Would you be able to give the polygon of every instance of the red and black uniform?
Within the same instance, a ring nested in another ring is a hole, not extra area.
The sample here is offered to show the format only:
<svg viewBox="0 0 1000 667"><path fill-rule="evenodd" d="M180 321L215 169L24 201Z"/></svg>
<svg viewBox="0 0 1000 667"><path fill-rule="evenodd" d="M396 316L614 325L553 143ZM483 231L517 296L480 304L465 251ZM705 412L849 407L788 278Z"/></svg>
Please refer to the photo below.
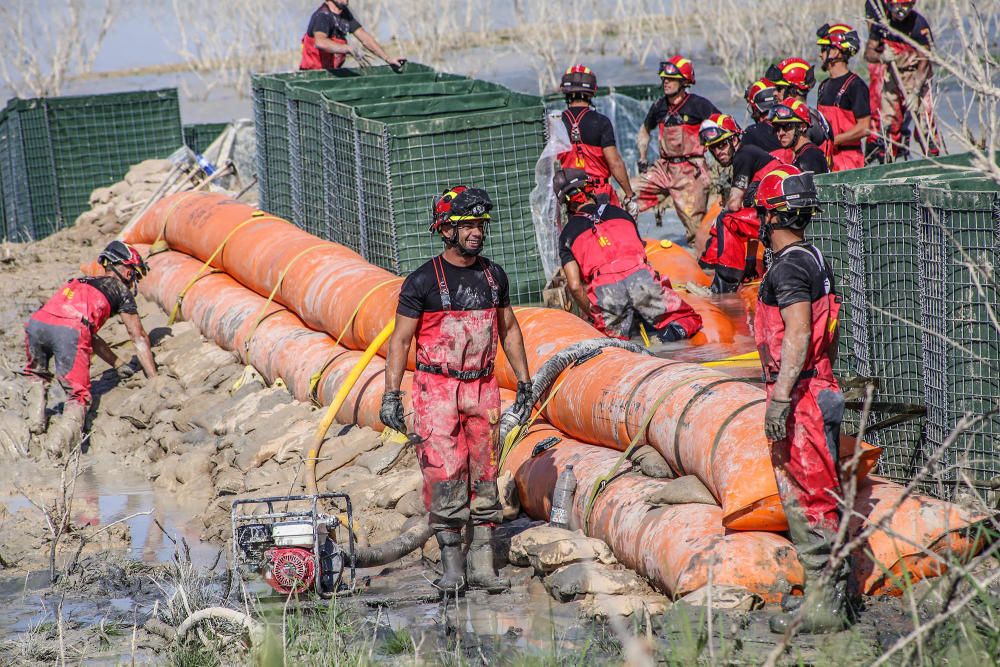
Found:
<svg viewBox="0 0 1000 667"><path fill-rule="evenodd" d="M316 44L315 37L316 31L325 34L333 41L339 44L347 44L347 35L352 34L362 27L348 8L342 9L340 14L333 13L325 2L311 16L306 32L301 41L301 55L300 70L336 69L342 67L346 58L346 54L335 54L319 49Z"/></svg>
<svg viewBox="0 0 1000 667"><path fill-rule="evenodd" d="M610 181L610 168L604 156L603 148L616 146L614 130L611 120L591 107L576 106L568 108L562 112L562 120L573 145L572 150L559 154L558 159L564 169L572 168L584 170L588 176L587 191L603 203L607 202L616 206L621 205L618 196Z"/></svg>
<svg viewBox="0 0 1000 667"><path fill-rule="evenodd" d="M755 146L741 143L733 158L732 186L745 191L744 208L736 212L722 211L711 228L706 248L699 260L701 267L716 271L712 289L717 293L735 291L741 282L757 278L757 251L759 243L760 221L755 208L751 205L756 186L762 178L774 169L785 163L782 159ZM780 149L782 158L791 153L788 149Z"/></svg>
<svg viewBox="0 0 1000 667"><path fill-rule="evenodd" d="M791 407L787 423L787 438L772 444L772 455L780 494L784 504L797 503L811 525L836 531L840 517L836 498L840 495L839 460L839 429L843 417L844 401L833 373L830 355L836 342L840 301L837 295L833 273L820 251L811 244L801 242L786 247L777 253L760 286L754 324L754 333L763 369L767 395L769 401L781 366L781 347L785 331L780 309L802 302L810 302L812 311L812 334L803 368L791 394Z"/></svg>
<svg viewBox="0 0 1000 667"><path fill-rule="evenodd" d="M134 296L119 278L111 276L79 278L69 281L34 314L26 324L26 373L48 380L52 377L48 370L49 361L54 358L56 378L67 388L69 399L87 407L91 401L90 366L92 347L92 338L110 317L119 313L138 314Z"/></svg>
<svg viewBox="0 0 1000 667"><path fill-rule="evenodd" d="M817 108L829 123L834 137L853 129L859 119L870 117L871 113L868 87L860 77L850 72L842 76L824 80L819 87ZM854 143L846 145L831 146L831 162L832 172L864 167L864 157L860 139Z"/></svg>
<svg viewBox="0 0 1000 667"><path fill-rule="evenodd" d="M500 266L481 257L470 267L454 266L439 255L417 269L403 281L397 314L419 320L416 336L416 367L412 391L414 431L423 439L416 449L424 479L423 498L433 527L440 529L460 528L471 518L475 524L498 524L503 516L496 492L498 423L500 414L499 388L493 370L498 343L498 310L510 306L508 277Z"/></svg>
<svg viewBox="0 0 1000 667"><path fill-rule="evenodd" d="M829 173L829 165L825 154L820 148L811 142L807 142L801 147L793 152L791 164L804 172L809 171L815 174Z"/></svg>
<svg viewBox="0 0 1000 667"><path fill-rule="evenodd" d="M563 265L576 260L586 287L596 328L609 337L629 339L642 323L663 339L677 340L667 333L672 324L682 329L688 339L702 327L702 318L671 289L669 279L661 277L648 263L645 247L633 218L624 210L615 206L589 204L582 207L569 219L560 236L560 258Z"/></svg>
<svg viewBox="0 0 1000 667"><path fill-rule="evenodd" d="M687 229L690 238L694 238L705 214L711 181L704 157L705 149L699 140L699 129L703 121L720 112L709 100L695 94L685 93L677 104L671 105L665 96L652 105L644 121L645 128L651 133L657 128L659 133L659 159L639 178L636 189L640 202L640 208L644 210L656 205L664 192L671 197L680 220Z"/></svg>
<svg viewBox="0 0 1000 667"><path fill-rule="evenodd" d="M778 140L775 128L770 122L763 120L748 126L743 132L741 136L741 144L756 146L767 152L772 152L781 148L780 144Z"/></svg>
<svg viewBox="0 0 1000 667"><path fill-rule="evenodd" d="M930 134L933 149L939 144L932 112L932 102L929 82L930 70L926 73L919 71L919 62L924 57L899 34L906 35L914 42L929 50L933 47L934 39L929 23L919 12L911 11L903 21L897 21L888 16L881 19L871 6L866 6L866 16L871 22L869 39L880 43L884 49L891 49L895 54L895 62L901 81L897 82L886 65L880 63L869 66L879 68L881 78L877 96L874 92L870 95L873 117L877 117L877 123L873 123L872 136L884 134L889 141L886 147L888 156L894 155L895 144L906 144L904 135L909 133L908 123L910 118L905 108L906 95L914 95L918 98L921 128Z"/></svg>

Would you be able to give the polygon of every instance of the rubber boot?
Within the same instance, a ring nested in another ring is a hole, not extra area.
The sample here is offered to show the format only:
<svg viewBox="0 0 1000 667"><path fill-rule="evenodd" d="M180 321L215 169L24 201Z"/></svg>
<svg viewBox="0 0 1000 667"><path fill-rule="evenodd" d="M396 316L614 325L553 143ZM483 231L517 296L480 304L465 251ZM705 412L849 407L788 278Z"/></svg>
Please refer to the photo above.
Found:
<svg viewBox="0 0 1000 667"><path fill-rule="evenodd" d="M58 458L68 455L81 440L86 414L86 406L70 401L65 404L63 414L51 423L43 438L42 444L44 449L52 456Z"/></svg>
<svg viewBox="0 0 1000 667"><path fill-rule="evenodd" d="M38 435L44 433L48 427L47 402L47 386L42 382L33 382L27 394L27 418L29 429L32 434Z"/></svg>
<svg viewBox="0 0 1000 667"><path fill-rule="evenodd" d="M815 634L841 631L849 625L847 610L847 584L851 566L846 560L841 563L837 571L824 580L833 545L834 533L810 525L801 512L786 506L786 514L789 520L789 532L805 573L805 591L803 596L797 599L788 595L782 602L782 608L786 611L769 619L772 632L783 634L798 616L803 616L798 631L809 634Z"/></svg>
<svg viewBox="0 0 1000 667"><path fill-rule="evenodd" d="M486 525L474 525L472 529L472 540L469 551L468 562L468 582L470 589L484 590L491 594L501 593L510 589L510 581L499 576L494 566L493 527Z"/></svg>
<svg viewBox="0 0 1000 667"><path fill-rule="evenodd" d="M460 595L466 588L465 568L466 569L465 555L463 551L463 540L460 532L453 530L438 530L436 536L441 553L441 562L443 570L442 576L432 583L440 590L443 597Z"/></svg>

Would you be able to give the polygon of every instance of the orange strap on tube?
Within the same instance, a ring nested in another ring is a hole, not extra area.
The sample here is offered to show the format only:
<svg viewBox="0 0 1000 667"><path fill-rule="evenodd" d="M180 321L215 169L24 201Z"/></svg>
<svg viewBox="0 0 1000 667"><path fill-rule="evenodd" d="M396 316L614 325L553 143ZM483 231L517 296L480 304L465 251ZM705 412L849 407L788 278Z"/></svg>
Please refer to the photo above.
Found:
<svg viewBox="0 0 1000 667"><path fill-rule="evenodd" d="M237 231L249 223L254 222L266 217L270 217L276 220L281 220L269 215L263 211L258 210L249 218L240 223L230 230L219 245L202 265L192 278L179 293L168 320L168 326L174 323L181 307L184 297L193 284L202 276L215 258L224 248L228 242Z"/></svg>

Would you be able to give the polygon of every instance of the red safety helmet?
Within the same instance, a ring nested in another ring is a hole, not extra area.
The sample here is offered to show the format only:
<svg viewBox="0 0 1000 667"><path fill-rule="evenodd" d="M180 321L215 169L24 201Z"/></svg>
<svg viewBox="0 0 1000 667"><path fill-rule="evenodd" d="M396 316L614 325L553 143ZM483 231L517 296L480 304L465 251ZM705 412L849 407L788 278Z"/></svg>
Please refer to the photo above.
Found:
<svg viewBox="0 0 1000 667"><path fill-rule="evenodd" d="M119 267L124 267L132 270L132 278L137 281L148 274L149 268L137 249L119 240L114 240L106 246L98 256L98 263L107 270L111 270L121 277L115 269Z"/></svg>
<svg viewBox="0 0 1000 667"><path fill-rule="evenodd" d="M824 24L817 32L817 46L828 46L836 49L842 53L845 59L849 59L859 52L861 47L861 42L857 31L847 24Z"/></svg>
<svg viewBox="0 0 1000 667"><path fill-rule="evenodd" d="M776 65L769 67L766 77L774 81L775 86L782 87L793 87L804 95L812 89L816 82L814 68L808 61L797 57L791 57L783 60Z"/></svg>
<svg viewBox="0 0 1000 667"><path fill-rule="evenodd" d="M484 190L460 185L447 190L435 199L432 210L433 221L430 227L431 232L439 231L443 226L465 221L490 221L490 214L493 204L488 194Z"/></svg>
<svg viewBox="0 0 1000 667"><path fill-rule="evenodd" d="M564 94L575 93L582 93L593 95L597 93L597 81L596 76L591 69L583 65L578 65L573 66L566 70L561 79L560 89Z"/></svg>
<svg viewBox="0 0 1000 667"><path fill-rule="evenodd" d="M813 212L819 208L818 194L813 179L813 172L802 172L792 165L784 165L771 171L760 181L755 196L755 206L761 210L780 213L778 223L771 223L771 227L789 227L802 230L809 222Z"/></svg>
<svg viewBox="0 0 1000 667"><path fill-rule="evenodd" d="M773 107L770 116L770 121L774 124L803 124L808 128L812 123L810 111L807 105L801 101L796 99L790 99L782 102Z"/></svg>
<svg viewBox="0 0 1000 667"><path fill-rule="evenodd" d="M696 82L693 64L690 60L679 55L676 55L660 63L658 75L662 79L679 79L687 86L694 85Z"/></svg>
<svg viewBox="0 0 1000 667"><path fill-rule="evenodd" d="M760 116L766 116L777 102L777 91L774 83L765 77L749 85L746 91L744 97L750 109L751 113Z"/></svg>
<svg viewBox="0 0 1000 667"><path fill-rule="evenodd" d="M717 113L711 115L708 119L702 122L699 131L699 141L706 147L710 147L734 137L738 137L742 134L742 130L733 118L727 114Z"/></svg>

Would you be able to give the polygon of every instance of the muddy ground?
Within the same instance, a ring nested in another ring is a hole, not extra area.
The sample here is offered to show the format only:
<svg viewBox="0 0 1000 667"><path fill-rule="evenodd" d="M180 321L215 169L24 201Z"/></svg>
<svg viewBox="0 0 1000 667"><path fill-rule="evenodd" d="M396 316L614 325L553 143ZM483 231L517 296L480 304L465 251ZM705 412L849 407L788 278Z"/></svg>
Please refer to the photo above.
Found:
<svg viewBox="0 0 1000 667"><path fill-rule="evenodd" d="M240 585L227 569L231 503L235 499L289 494L303 491L303 452L321 417L317 407L295 401L282 386L267 387L232 354L203 339L188 323L167 326L167 316L153 304L140 300L140 313L153 341L161 376L147 381L141 374L122 382L96 357L92 369L95 399L87 428L90 435L79 455L56 460L43 453L24 425L23 321L84 263L90 262L119 227L122 216L105 212L33 245L5 245L0 253L0 497L0 617L1 663L150 661L246 663L249 654L239 648L179 648L164 637L163 624L176 626L190 611L215 604L248 609L285 632L290 657L320 664L331 656L313 651L308 632L290 630L285 601L256 580ZM358 573L357 594L332 603L352 620L325 631L341 637L351 656L366 654L371 660L473 663L520 660L618 662L624 653L675 662L760 662L776 641L766 628L770 610L741 597L735 610L714 612L710 629L704 607L670 602L615 565L601 566L606 588L569 583L550 574L559 565L504 568L515 584L510 593L494 597L472 592L456 606L442 608L430 583L439 557L434 541L395 565ZM351 494L362 536L373 544L388 539L423 516L415 456L406 447L384 443L371 429L334 425L323 450L329 457L318 465L319 488ZM827 637L798 639L788 661L865 663L900 636L913 624L907 601L871 600L854 630ZM122 357L133 356L123 327L114 319L100 332ZM502 527L503 544L533 524L523 516ZM301 618L315 622L330 605L305 605ZM635 611L624 623L602 623L609 610ZM60 395L54 391L49 408L58 412Z"/></svg>

